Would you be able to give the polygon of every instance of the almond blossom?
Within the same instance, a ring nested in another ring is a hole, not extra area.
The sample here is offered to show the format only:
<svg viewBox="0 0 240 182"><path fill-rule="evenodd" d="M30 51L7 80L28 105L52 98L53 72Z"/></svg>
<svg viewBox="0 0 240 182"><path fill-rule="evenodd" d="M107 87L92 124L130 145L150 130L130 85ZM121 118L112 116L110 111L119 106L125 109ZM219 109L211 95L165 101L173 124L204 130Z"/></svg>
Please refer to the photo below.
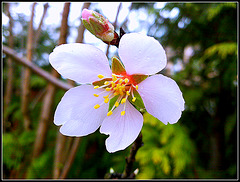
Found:
<svg viewBox="0 0 240 182"><path fill-rule="evenodd" d="M174 80L160 74L156 74L164 68L167 62L165 51L159 42L155 38L137 33L131 33L123 35L120 41L118 52L119 58L113 56L112 60L111 69L110 68L108 59L103 51L91 45L78 43L66 44L56 47L49 57L50 64L64 77L75 81L82 84L67 91L61 100L56 109L54 117L54 123L61 126L60 131L63 135L80 137L85 136L94 132L100 127L100 132L109 136L105 141L107 152L114 152L123 150L131 144L136 139L140 132L143 125L143 115L137 110L142 107L145 107L146 111L158 119L165 124L173 124L177 122L181 116L185 102L183 98L182 93Z"/></svg>

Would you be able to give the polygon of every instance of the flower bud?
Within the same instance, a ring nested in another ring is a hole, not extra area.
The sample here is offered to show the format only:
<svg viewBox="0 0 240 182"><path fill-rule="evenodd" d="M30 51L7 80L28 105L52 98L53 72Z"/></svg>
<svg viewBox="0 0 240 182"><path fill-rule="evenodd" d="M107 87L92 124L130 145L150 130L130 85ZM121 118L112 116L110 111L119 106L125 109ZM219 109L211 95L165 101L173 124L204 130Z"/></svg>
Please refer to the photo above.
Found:
<svg viewBox="0 0 240 182"><path fill-rule="evenodd" d="M94 35L98 38L105 42L111 42L114 38L114 28L112 24L100 14L92 10L84 9L83 8L82 15L82 21L86 29L88 30Z"/></svg>

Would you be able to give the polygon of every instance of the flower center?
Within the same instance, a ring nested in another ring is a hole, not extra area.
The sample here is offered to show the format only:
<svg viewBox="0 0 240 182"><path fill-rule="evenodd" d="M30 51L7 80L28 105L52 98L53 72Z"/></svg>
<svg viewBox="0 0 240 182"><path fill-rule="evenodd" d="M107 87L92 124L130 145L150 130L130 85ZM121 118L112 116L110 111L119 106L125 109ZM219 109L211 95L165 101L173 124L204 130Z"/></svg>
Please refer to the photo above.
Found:
<svg viewBox="0 0 240 182"><path fill-rule="evenodd" d="M95 97L99 97L102 94L106 95L104 96L103 97L104 101L99 105L100 104L95 105L94 108L97 109L102 105L105 103L108 103L113 97L117 96L117 99L114 104L110 111L107 113L107 117L108 116L112 115L114 109L119 106L120 102L122 104L124 104L124 108L122 112L121 113L122 116L125 115L126 101L131 94L132 98L132 101L135 102L136 98L135 96L134 98L133 90L135 89L137 90L138 89L138 85L134 84L134 83L131 78L131 76L126 75L122 75L112 74L112 78L108 78L104 80L106 81L103 80L104 76L102 75L98 75L98 77L104 81L101 86L99 85L94 86L94 89L100 89L98 88L104 89L106 90L98 94L94 94ZM107 95L103 94L105 93L109 93ZM99 83L101 82L100 80Z"/></svg>

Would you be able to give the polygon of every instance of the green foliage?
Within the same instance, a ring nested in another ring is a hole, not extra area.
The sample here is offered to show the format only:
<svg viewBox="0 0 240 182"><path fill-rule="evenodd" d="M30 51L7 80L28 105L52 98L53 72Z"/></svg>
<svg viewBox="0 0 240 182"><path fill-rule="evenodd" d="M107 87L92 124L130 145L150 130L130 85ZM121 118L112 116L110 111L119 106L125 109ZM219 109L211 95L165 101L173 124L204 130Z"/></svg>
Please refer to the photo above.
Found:
<svg viewBox="0 0 240 182"><path fill-rule="evenodd" d="M31 81L30 81L32 89L33 88L41 88L46 87L47 81L46 80L42 78L37 75L33 74L32 76L31 74Z"/></svg>
<svg viewBox="0 0 240 182"><path fill-rule="evenodd" d="M165 178L180 177L184 170L193 164L196 151L193 141L189 138L186 128L178 124L170 125L171 124L165 125L157 119L145 112L144 117L144 125L142 130L144 146L138 151L137 156L137 160L140 165L140 172L137 178L140 179Z"/></svg>
<svg viewBox="0 0 240 182"><path fill-rule="evenodd" d="M223 8L225 7L229 7L236 8L237 4L235 3L225 2L227 3L220 3L218 4L214 7L207 9L207 19L210 21L211 20L219 14L220 14Z"/></svg>
<svg viewBox="0 0 240 182"><path fill-rule="evenodd" d="M6 165L7 168L10 169L14 168L15 169L19 169L24 153L22 146L19 143L17 139L19 138L17 136L10 133L5 133L7 134L3 134L2 138L3 156L3 164Z"/></svg>
<svg viewBox="0 0 240 182"><path fill-rule="evenodd" d="M54 154L54 150L52 149L48 149L50 150L46 151L40 156L33 161L27 171L27 178L30 179L45 179L51 177L53 164Z"/></svg>
<svg viewBox="0 0 240 182"><path fill-rule="evenodd" d="M212 56L216 54L218 54L218 56L222 59L226 59L227 55L237 55L237 43L233 42L229 43L230 42L225 42L217 44L216 44L206 49L203 56L203 59L205 59Z"/></svg>

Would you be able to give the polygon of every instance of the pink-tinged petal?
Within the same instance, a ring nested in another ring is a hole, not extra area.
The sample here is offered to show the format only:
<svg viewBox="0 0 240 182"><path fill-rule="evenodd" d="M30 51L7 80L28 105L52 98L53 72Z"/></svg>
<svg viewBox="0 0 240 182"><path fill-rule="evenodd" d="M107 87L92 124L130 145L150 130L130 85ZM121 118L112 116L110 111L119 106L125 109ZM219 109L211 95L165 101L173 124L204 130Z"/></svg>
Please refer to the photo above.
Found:
<svg viewBox="0 0 240 182"><path fill-rule="evenodd" d="M151 75L156 73L162 70L166 65L166 55L164 50L162 46L157 40L152 37L137 33L130 33L128 34L124 34L120 41L119 46L119 55L123 63L128 74L142 74Z"/></svg>
<svg viewBox="0 0 240 182"><path fill-rule="evenodd" d="M125 115L121 116L121 111L123 111L124 104L121 104L114 110L112 115L105 118L100 128L100 132L110 136L107 139L105 143L107 148L108 152L115 152L121 150L123 150L135 141L141 130L143 123L143 117L141 113L135 109L127 100L126 105L126 110Z"/></svg>
<svg viewBox="0 0 240 182"><path fill-rule="evenodd" d="M82 14L82 18L88 21L89 16L90 17L93 17L92 13L94 12L91 10L89 10L85 8L84 10L83 8Z"/></svg>
<svg viewBox="0 0 240 182"><path fill-rule="evenodd" d="M63 77L73 80L79 83L90 83L94 81L99 80L98 75L101 74L107 77L111 77L111 72L108 60L104 52L97 48L91 45L78 43L73 43L69 44L64 44L57 47L52 52L49 57L49 61L53 68L57 70Z"/></svg>
<svg viewBox="0 0 240 182"><path fill-rule="evenodd" d="M146 108L147 112L157 118L165 124L169 123L172 124L177 122L181 116L182 112L184 109L184 104L185 102L183 98L182 93L174 80L165 76L158 74L160 75L155 75L148 78L139 84L138 91L143 101Z"/></svg>
<svg viewBox="0 0 240 182"><path fill-rule="evenodd" d="M97 109L93 108L97 104L101 104L104 100L101 96L97 97L93 96L93 94L97 94L104 90L100 89L94 89L92 85L80 85L82 86L75 87L67 91L59 103L55 112L54 119L54 124L58 125L62 125L60 131L63 135L72 136L84 136L94 132L97 130L106 116L108 111L108 104L104 104Z"/></svg>

